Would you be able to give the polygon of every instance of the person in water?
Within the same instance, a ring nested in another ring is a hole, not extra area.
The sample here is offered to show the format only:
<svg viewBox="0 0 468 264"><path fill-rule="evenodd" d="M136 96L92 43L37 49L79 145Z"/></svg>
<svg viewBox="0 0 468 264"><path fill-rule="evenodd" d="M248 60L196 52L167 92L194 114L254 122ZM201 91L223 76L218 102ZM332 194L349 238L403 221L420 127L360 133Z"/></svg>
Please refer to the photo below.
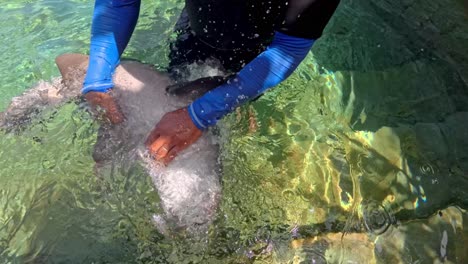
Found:
<svg viewBox="0 0 468 264"><path fill-rule="evenodd" d="M208 127L215 125L217 121L240 105L261 95L267 90L288 78L306 56L337 8L340 0L186 0L185 7L176 26L179 38L171 47L169 72L176 74L175 67L181 64L202 61L210 57L217 58L226 69L236 74L227 81L202 96L186 107L165 114L147 138L146 145L153 157L167 164L181 151L197 140ZM109 120L115 124L125 121L124 117L112 96L112 76L121 56L129 41L137 22L141 0L96 0L92 23L90 53L90 60L82 91L87 101L92 105L103 108Z"/></svg>

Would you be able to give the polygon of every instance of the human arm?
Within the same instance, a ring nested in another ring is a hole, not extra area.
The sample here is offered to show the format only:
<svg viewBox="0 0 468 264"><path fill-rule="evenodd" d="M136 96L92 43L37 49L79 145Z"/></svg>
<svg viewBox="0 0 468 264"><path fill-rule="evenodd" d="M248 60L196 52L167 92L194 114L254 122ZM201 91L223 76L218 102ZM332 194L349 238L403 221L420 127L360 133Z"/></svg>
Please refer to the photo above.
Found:
<svg viewBox="0 0 468 264"><path fill-rule="evenodd" d="M145 143L155 158L167 164L176 156L178 152L186 148L200 136L203 129L215 124L218 120L231 111L237 106L260 95L268 89L278 84L285 79L292 73L307 54L316 39L320 37L324 28L339 4L339 0L290 0L283 21L276 29L274 39L267 49L246 66L229 82L202 96L186 108L177 110L166 114L153 130ZM177 131L186 131L181 135Z"/></svg>
<svg viewBox="0 0 468 264"><path fill-rule="evenodd" d="M207 93L188 106L188 112L195 125L200 129L204 129L217 123L217 121L243 103L251 100L262 94L268 89L278 84L287 78L293 72L308 53L315 40L295 37L290 36L280 32L276 32L273 40L266 50L243 68L236 76L226 83Z"/></svg>
<svg viewBox="0 0 468 264"><path fill-rule="evenodd" d="M260 95L268 89L278 84L291 74L305 57L316 39L320 37L325 27L335 11L340 1L336 0L289 0L282 22L277 25L273 41L263 53L243 68L233 80L208 93L191 104L188 108L191 118L200 130L214 124L223 116L231 111L237 106Z"/></svg>
<svg viewBox="0 0 468 264"><path fill-rule="evenodd" d="M84 94L90 91L105 92L113 87L112 76L120 60L121 55L128 43L136 25L139 13L140 4L140 0L127 1L121 0L118 1L114 0L96 0L94 9L91 32L90 59L89 64L82 91Z"/></svg>
<svg viewBox="0 0 468 264"><path fill-rule="evenodd" d="M118 123L123 121L123 117L112 97L107 93L114 85L112 80L112 76L120 60L120 57L127 45L129 41L137 22L138 18L141 0L96 0L94 9L91 32L91 39L89 64L83 86L82 92L87 100L93 105L102 107L106 112L106 116L110 119L112 123Z"/></svg>
<svg viewBox="0 0 468 264"><path fill-rule="evenodd" d="M287 78L297 67L307 54L315 40L293 37L277 32L273 41L266 50L243 68L236 76L226 83L207 93L187 107L166 114L152 131L146 142L150 152L155 158L167 164L181 151L197 140L202 135L202 131L210 125L215 125L218 120L241 104L255 98L264 92Z"/></svg>

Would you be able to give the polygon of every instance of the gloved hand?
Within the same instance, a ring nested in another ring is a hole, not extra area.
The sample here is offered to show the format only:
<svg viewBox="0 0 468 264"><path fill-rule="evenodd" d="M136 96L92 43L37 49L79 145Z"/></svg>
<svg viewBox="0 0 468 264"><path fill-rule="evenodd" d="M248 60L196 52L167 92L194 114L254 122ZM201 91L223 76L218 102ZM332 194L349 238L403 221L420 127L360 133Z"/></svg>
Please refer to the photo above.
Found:
<svg viewBox="0 0 468 264"><path fill-rule="evenodd" d="M161 161L167 165L174 159L179 152L185 149L195 142L202 135L202 131L195 126L188 113L187 108L182 108L165 114L161 120L156 125L145 142L146 147L148 148L151 155L157 160Z"/></svg>

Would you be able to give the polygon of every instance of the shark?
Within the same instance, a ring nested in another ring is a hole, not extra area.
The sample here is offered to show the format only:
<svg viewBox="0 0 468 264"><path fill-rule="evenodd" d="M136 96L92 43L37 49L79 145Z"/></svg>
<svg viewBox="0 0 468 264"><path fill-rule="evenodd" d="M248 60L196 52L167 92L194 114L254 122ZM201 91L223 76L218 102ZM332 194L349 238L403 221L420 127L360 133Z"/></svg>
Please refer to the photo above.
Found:
<svg viewBox="0 0 468 264"><path fill-rule="evenodd" d="M125 122L115 125L102 119L94 148L93 155L97 175L110 166L123 162L140 163L151 177L161 200L161 206L164 212L162 215L153 215L153 221L159 231L164 234L183 229L193 233L206 231L214 218L221 195L219 153L219 144L216 137L209 131L167 166L154 160L148 153L144 146L144 142L151 130L164 114L185 106L206 91L219 85L225 78L219 77L207 77L198 79L194 82L176 83L165 73L155 70L152 66L136 61L127 60L121 62L115 71L113 78L115 85L111 92L125 117ZM50 83L42 82L27 91L22 95L13 99L9 107L0 116L0 129L10 131L26 125L31 116L47 107L57 107L62 103L80 96L82 84L86 73L89 57L82 54L64 54L57 57L55 61L62 77Z"/></svg>

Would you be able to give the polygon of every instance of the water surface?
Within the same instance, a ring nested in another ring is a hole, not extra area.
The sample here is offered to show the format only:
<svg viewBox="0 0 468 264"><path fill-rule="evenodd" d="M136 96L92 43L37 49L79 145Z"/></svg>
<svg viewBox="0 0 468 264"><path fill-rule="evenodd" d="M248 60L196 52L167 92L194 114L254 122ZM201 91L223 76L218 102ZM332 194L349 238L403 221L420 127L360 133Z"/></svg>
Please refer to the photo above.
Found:
<svg viewBox="0 0 468 264"><path fill-rule="evenodd" d="M435 263L439 262L462 263L467 262L468 216L465 210L468 205L468 49L468 24L461 2L442 0L431 3L424 1L390 1L380 0L367 3L360 1L343 1L330 24L305 61L291 78L255 102L238 109L220 124L218 131L222 145L223 195L214 225L202 240L183 233L168 237L159 233L152 222L152 215L161 213L158 195L143 168L123 160L107 172L96 175L91 155L99 124L92 119L81 101L76 100L54 109L46 109L32 123L16 133L0 133L0 261L16 263L148 262L159 263L324 263ZM41 81L59 76L52 59L64 52L87 53L92 4L86 1L17 1L0 6L0 36L6 41L0 48L0 76L3 81L0 91L0 109L4 109L12 98ZM137 30L124 56L153 64L162 69L167 65L168 44L173 35L171 30L182 7L182 2L144 1Z"/></svg>

